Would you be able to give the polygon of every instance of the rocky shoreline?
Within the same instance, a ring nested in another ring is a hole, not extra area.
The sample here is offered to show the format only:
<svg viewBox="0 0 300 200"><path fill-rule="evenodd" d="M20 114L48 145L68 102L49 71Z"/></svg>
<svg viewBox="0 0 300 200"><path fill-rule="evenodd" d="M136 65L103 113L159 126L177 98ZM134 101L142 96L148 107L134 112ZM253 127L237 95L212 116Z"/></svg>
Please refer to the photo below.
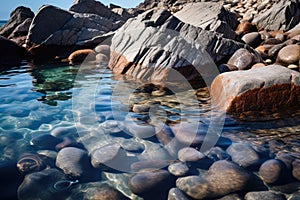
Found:
<svg viewBox="0 0 300 200"><path fill-rule="evenodd" d="M300 0L260 0L242 1L236 0L214 1L180 0L164 0L158 1L146 0L136 8L125 9L115 5L105 6L100 2L92 0L76 0L67 11L50 5L42 6L35 15L29 8L19 7L13 12L8 22L0 28L0 63L3 69L28 63L33 66L37 63L67 63L79 65L83 62L93 65L106 65L113 73L126 75L145 84L136 95L138 100L145 96L160 96L173 94L175 89L183 90L208 86L213 106L221 112L226 112L236 116L249 113L278 112L290 109L299 109L300 95ZM17 194L19 200L40 199L163 199L173 200L204 199L214 199L259 200L264 199L295 200L300 198L300 152L290 154L283 151L279 152L245 142L236 143L225 137L220 137L214 146L210 151L201 152L201 144L207 143L205 135L208 128L203 124L191 124L183 122L177 126L168 124L158 130L157 124L130 124L115 120L108 114L103 116L98 131L106 137L111 138L111 142L97 145L85 146L88 141L102 140L98 133L89 132L85 137L78 137L76 128L57 128L46 134L39 135L31 139L31 145L35 150L21 155L17 162L9 169L0 167L1 174L23 174L15 178L18 188ZM130 195L112 185L101 182L104 178L124 173L112 166L123 160L127 172L125 174ZM146 147L147 135L155 135L148 140L157 140L164 149L151 155L147 155L147 150L158 146ZM155 103L130 105L130 111L142 115L148 112ZM123 138L126 132L130 132L130 138ZM137 159L131 155L139 155L145 159ZM113 143L117 138L120 143Z"/></svg>

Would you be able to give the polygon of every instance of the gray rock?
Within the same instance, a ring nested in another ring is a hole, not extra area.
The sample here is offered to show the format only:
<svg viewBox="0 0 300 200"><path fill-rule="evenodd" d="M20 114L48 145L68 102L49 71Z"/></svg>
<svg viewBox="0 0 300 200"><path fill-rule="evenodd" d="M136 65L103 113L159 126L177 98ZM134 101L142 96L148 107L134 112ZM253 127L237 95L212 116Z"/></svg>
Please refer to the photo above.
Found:
<svg viewBox="0 0 300 200"><path fill-rule="evenodd" d="M175 163L170 165L169 164L168 171L175 176L186 176L190 171L189 167L184 163L180 162L177 162L179 163Z"/></svg>
<svg viewBox="0 0 300 200"><path fill-rule="evenodd" d="M109 144L99 148L95 149L91 154L91 162L94 168L102 168L104 164L108 165L115 159L120 155L121 151L121 147L119 144L115 143L113 144Z"/></svg>
<svg viewBox="0 0 300 200"><path fill-rule="evenodd" d="M282 161L274 159L269 159L271 160L268 160L262 164L259 170L259 174L264 182L270 184L278 183L278 182L282 181L284 177L287 173L286 167Z"/></svg>
<svg viewBox="0 0 300 200"><path fill-rule="evenodd" d="M177 188L173 188L169 190L168 199L169 200L188 200L191 199L186 196L188 195L185 195L182 191Z"/></svg>
<svg viewBox="0 0 300 200"><path fill-rule="evenodd" d="M5 37L9 37L18 26L28 19L32 19L34 17L34 13L28 8L23 6L19 6L10 14L10 18L8 22L0 28L0 35Z"/></svg>
<svg viewBox="0 0 300 200"><path fill-rule="evenodd" d="M231 193L249 190L249 187L253 185L253 184L260 185L260 184L254 175L244 169L233 163L228 161L216 161L209 169L207 176L202 177L200 176L190 176L177 179L176 184L177 187L191 197L195 199L208 199L222 197L226 195Z"/></svg>
<svg viewBox="0 0 300 200"><path fill-rule="evenodd" d="M221 2L199 2L197 3L192 3L184 5L183 9L182 9L174 14L178 19L184 22L195 26L200 27L205 30L214 31L223 34L225 38L235 39L236 35L234 31L238 25L238 21L236 15L230 12L224 8Z"/></svg>
<svg viewBox="0 0 300 200"><path fill-rule="evenodd" d="M271 8L260 14L255 18L253 19L253 23L257 24L257 25L259 29L276 30L282 30L286 31L292 28L297 25L300 21L300 11L299 2L300 1L296 0L286 1L282 0L272 6Z"/></svg>
<svg viewBox="0 0 300 200"><path fill-rule="evenodd" d="M208 158L214 161L223 160L231 160L231 156L225 151L222 148L218 147L214 147L207 153L209 154L206 154Z"/></svg>
<svg viewBox="0 0 300 200"><path fill-rule="evenodd" d="M43 135L34 136L36 137L32 138L30 142L31 144L32 145L39 149L43 149L54 150L56 145L64 141L61 139L56 137L49 134L41 134Z"/></svg>
<svg viewBox="0 0 300 200"><path fill-rule="evenodd" d="M129 200L129 198L128 198L121 193L121 192L105 183L89 183L82 193L83 197L82 199L88 199L107 200ZM77 198L75 195L75 197L71 199L78 199L78 195Z"/></svg>
<svg viewBox="0 0 300 200"><path fill-rule="evenodd" d="M121 74L126 74L136 78L157 83L176 82L180 82L184 85L185 81L200 80L199 73L209 82L219 73L217 68L213 62L219 63L221 60L228 59L238 48L245 48L255 55L255 60L261 61L260 56L247 45L236 42L232 40L223 38L220 34L202 29L182 22L166 10L150 10L140 15L133 19L129 19L121 28L117 30L112 40L111 51L112 54L109 67L116 73ZM179 72L180 75L175 75Z"/></svg>
<svg viewBox="0 0 300 200"><path fill-rule="evenodd" d="M250 192L245 195L245 200L272 200L270 199L275 200L286 200L285 196L282 194L278 194L273 192L267 191L262 191L260 192Z"/></svg>
<svg viewBox="0 0 300 200"><path fill-rule="evenodd" d="M99 1L91 0L75 0L69 9L71 11L78 13L85 13L94 14L98 15L107 19L110 19L114 21L117 20L122 20L122 17L118 14L114 12L113 12L107 7Z"/></svg>
<svg viewBox="0 0 300 200"><path fill-rule="evenodd" d="M20 64L22 60L24 60L27 56L28 53L27 53L26 49L20 46L14 42L4 37L0 36L0 47L1 45L0 52L0 64L2 65L1 68L2 68L5 66L15 65Z"/></svg>
<svg viewBox="0 0 300 200"><path fill-rule="evenodd" d="M299 96L300 80L300 74L294 71L279 65L270 65L265 67L257 68L245 71L237 71L221 74L217 76L212 84L210 93L213 100L219 108L231 113L241 113L249 111L256 112L267 110L277 111L299 104L299 100L297 97Z"/></svg>
<svg viewBox="0 0 300 200"><path fill-rule="evenodd" d="M243 200L243 198L238 194L231 194L227 195L221 198L215 200Z"/></svg>
<svg viewBox="0 0 300 200"><path fill-rule="evenodd" d="M61 191L57 190L53 187L55 183L59 181L65 180L68 178L62 172L56 169L46 169L40 172L37 172L26 175L21 185L19 186L18 191L18 199L23 200L41 199L50 200L54 198L60 200L62 200L66 198L66 194L68 194L69 193L65 191Z"/></svg>
<svg viewBox="0 0 300 200"><path fill-rule="evenodd" d="M253 167L258 166L258 165L260 161L259 155L257 153L249 144L238 143L234 143L227 149L227 153L231 156L232 160L232 161L245 168Z"/></svg>
<svg viewBox="0 0 300 200"><path fill-rule="evenodd" d="M130 177L129 183L129 187L130 189L133 193L146 199L167 199L169 189L171 189L174 184L174 181L171 175L168 171L164 170L147 170L140 172Z"/></svg>
<svg viewBox="0 0 300 200"><path fill-rule="evenodd" d="M59 151L56 161L56 166L61 169L62 169L64 173L71 176L75 178L83 178L89 170L93 169L92 168L90 164L90 160L86 151L73 147L66 147Z"/></svg>
<svg viewBox="0 0 300 200"><path fill-rule="evenodd" d="M241 48L236 51L229 60L227 64L235 66L240 70L245 70L251 68L251 67L255 62L254 56L247 50L243 48Z"/></svg>
<svg viewBox="0 0 300 200"><path fill-rule="evenodd" d="M300 45L296 44L292 45L289 45L284 47L278 52L277 61L286 65L289 64L298 63L300 59Z"/></svg>
<svg viewBox="0 0 300 200"><path fill-rule="evenodd" d="M179 149L178 156L179 160L183 162L197 162L206 157L205 156L203 153L202 153L198 151L194 148L188 147L184 148L183 147L180 151Z"/></svg>
<svg viewBox="0 0 300 200"><path fill-rule="evenodd" d="M295 192L297 193L292 194L289 199L290 200L299 200L300 198L300 192Z"/></svg>

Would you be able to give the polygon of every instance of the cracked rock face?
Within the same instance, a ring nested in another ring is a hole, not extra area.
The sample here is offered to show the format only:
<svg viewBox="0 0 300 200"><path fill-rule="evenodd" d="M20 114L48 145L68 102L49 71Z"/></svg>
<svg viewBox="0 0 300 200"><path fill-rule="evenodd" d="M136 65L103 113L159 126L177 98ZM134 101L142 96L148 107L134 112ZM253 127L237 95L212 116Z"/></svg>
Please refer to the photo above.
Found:
<svg viewBox="0 0 300 200"><path fill-rule="evenodd" d="M234 31L239 23L237 19L236 15L226 10L220 2L200 2L198 3L191 3L184 6L182 10L181 10L174 14L177 18L186 23L199 27L203 29L217 32L223 34L225 38L233 39L237 36Z"/></svg>
<svg viewBox="0 0 300 200"><path fill-rule="evenodd" d="M217 69L214 63L220 63L224 60L228 59L238 48L244 48L254 55L254 59L257 63L261 60L260 56L247 45L228 39L222 37L222 35L215 32L204 30L201 28L185 23L181 21L166 10L153 9L144 13L133 19L129 19L116 33L112 39L111 51L111 58L109 66L115 73L124 74L147 81L151 81L156 83L189 81L199 81L199 74L210 82L218 73Z"/></svg>
<svg viewBox="0 0 300 200"><path fill-rule="evenodd" d="M265 110L274 111L290 107L299 104L300 86L300 74L294 71L279 65L270 65L265 67L252 69L245 71L239 71L224 73L216 77L211 87L211 94L213 101L217 104L220 109L223 109L230 113L241 113L249 111L261 111Z"/></svg>
<svg viewBox="0 0 300 200"><path fill-rule="evenodd" d="M253 23L257 25L260 29L273 30L282 30L286 31L291 29L292 28L300 22L300 4L298 0L294 0L286 1L282 0L275 4L274 4L272 8L267 10L261 14L254 18Z"/></svg>

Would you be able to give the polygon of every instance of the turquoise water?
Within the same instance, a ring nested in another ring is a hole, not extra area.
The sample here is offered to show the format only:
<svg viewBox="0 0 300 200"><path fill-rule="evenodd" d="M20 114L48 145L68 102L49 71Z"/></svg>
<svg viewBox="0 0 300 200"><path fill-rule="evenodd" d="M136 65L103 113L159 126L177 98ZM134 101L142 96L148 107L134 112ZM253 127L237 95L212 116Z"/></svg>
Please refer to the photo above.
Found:
<svg viewBox="0 0 300 200"><path fill-rule="evenodd" d="M110 142L121 141L120 137L103 136L99 133L90 137L87 133L98 132L100 124L108 120L129 121L128 119L144 125L165 123L171 126L175 126L181 122L193 123L197 121L210 126L212 114L216 116L210 107L208 90L204 88L196 91L192 90L179 94L148 95L147 90L152 87L137 82L120 75L114 75L108 70L91 66L71 66L67 65L61 66L50 65L44 66L29 66L25 65L0 72L0 168L11 163L16 163L20 155L27 152L42 152L30 144L31 139L40 135L53 133L56 129L64 127L70 128L77 128L77 138L88 150L99 143L105 144ZM271 116L255 122L238 121L227 115L222 134L234 141L250 141L253 145L269 147L272 143L272 151L284 151L299 157L300 151L300 142L299 135L300 131L299 112L286 113L283 117L275 113ZM132 198L138 198L131 193L126 185L129 174L116 174L104 173L101 181L112 185L117 188L124 194ZM151 111L153 115L150 119L141 114L131 112L132 104L153 103L159 105L156 109ZM125 141L142 143L148 149L161 147L160 142L152 139L131 138ZM164 154L160 154L153 158L163 158ZM11 197L15 195L15 191L5 197ZM157 89L156 94L161 91Z"/></svg>

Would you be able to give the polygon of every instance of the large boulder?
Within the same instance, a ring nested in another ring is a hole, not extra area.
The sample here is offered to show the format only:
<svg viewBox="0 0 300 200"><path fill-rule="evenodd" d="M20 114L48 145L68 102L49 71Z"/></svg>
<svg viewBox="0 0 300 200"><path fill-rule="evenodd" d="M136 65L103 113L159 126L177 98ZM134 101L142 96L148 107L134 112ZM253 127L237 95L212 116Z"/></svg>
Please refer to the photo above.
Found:
<svg viewBox="0 0 300 200"><path fill-rule="evenodd" d="M184 22L201 28L207 30L215 31L222 34L227 38L233 39L237 36L234 31L237 27L239 22L238 21L236 15L230 12L224 8L221 2L199 2L197 3L191 3L184 6L183 9L175 13L175 16L179 19Z"/></svg>
<svg viewBox="0 0 300 200"><path fill-rule="evenodd" d="M17 7L10 15L10 18L6 24L1 27L0 28L0 35L6 37L7 37L12 34L15 29L27 19L31 19L34 17L34 13L28 8L23 6L19 6L21 7Z"/></svg>
<svg viewBox="0 0 300 200"><path fill-rule="evenodd" d="M239 43L229 39L223 38L221 34L203 29L183 22L165 10L153 9L127 21L121 28L117 30L112 40L111 49L111 57L109 66L115 73L124 74L147 81L151 81L157 83L191 81L199 81L199 75L204 76L206 80L213 80L218 72L214 63L220 63L225 60L228 60L231 55L239 48L246 48L249 52L253 54L257 62L261 60L260 56L246 44Z"/></svg>
<svg viewBox="0 0 300 200"><path fill-rule="evenodd" d="M211 88L211 95L214 102L220 108L232 113L241 113L251 111L276 111L291 107L292 106L299 105L300 99L299 100L300 92L300 73L289 69L279 65L269 65L269 66L242 71L229 72L218 75L213 82Z"/></svg>
<svg viewBox="0 0 300 200"><path fill-rule="evenodd" d="M0 62L1 66L0 71L3 66L9 66L16 65L20 64L22 60L26 58L28 56L27 53L26 49L20 46L14 42L4 37L0 36Z"/></svg>
<svg viewBox="0 0 300 200"><path fill-rule="evenodd" d="M94 14L98 15L107 19L110 19L114 21L119 20L123 20L121 16L116 13L111 11L110 9L100 2L99 1L91 0L75 0L69 9L71 11L78 13L87 13Z"/></svg>
<svg viewBox="0 0 300 200"><path fill-rule="evenodd" d="M26 44L30 51L38 57L44 58L67 57L76 47L79 48L88 47L93 48L99 43L99 39L102 35L115 29L118 27L112 21L95 14L75 13L68 11L49 5L40 8L33 20L26 40Z"/></svg>
<svg viewBox="0 0 300 200"><path fill-rule="evenodd" d="M292 28L297 25L300 21L300 4L299 0L292 0L288 1L282 0L272 6L271 8L260 14L255 18L254 18L253 22L257 25L259 29L276 30L282 30L286 31Z"/></svg>

